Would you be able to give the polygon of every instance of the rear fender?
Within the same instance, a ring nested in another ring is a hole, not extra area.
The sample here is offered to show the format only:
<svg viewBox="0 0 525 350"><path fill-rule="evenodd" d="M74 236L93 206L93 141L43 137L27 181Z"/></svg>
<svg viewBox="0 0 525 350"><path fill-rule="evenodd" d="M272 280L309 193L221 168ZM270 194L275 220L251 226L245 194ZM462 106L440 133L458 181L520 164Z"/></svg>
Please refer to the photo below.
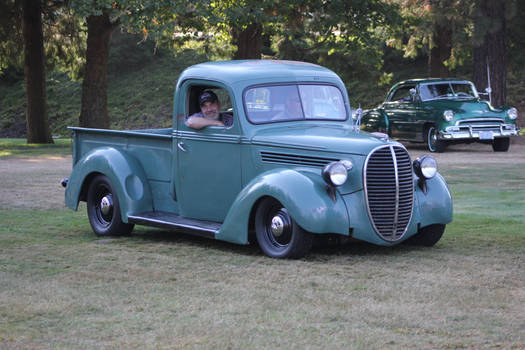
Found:
<svg viewBox="0 0 525 350"><path fill-rule="evenodd" d="M117 194L119 200L122 219L125 223L129 214L134 213L138 213L153 210L153 204L151 192L147 178L143 168L137 159L126 152L112 147L103 147L92 150L81 158L74 167L67 184L65 195L65 202L66 206L74 210L78 210L78 204L81 199L87 197L86 194L91 179L98 174L102 174L108 177Z"/></svg>
<svg viewBox="0 0 525 350"><path fill-rule="evenodd" d="M302 171L287 169L276 169L261 174L248 183L238 195L227 216L221 228L216 235L217 239L243 244L248 244L248 232L250 216L260 199L267 197L272 197L280 202L288 211L297 224L307 231L314 233L335 233L349 235L349 224L347 211L343 199L336 190L336 201L331 199L326 190L326 184L319 174L308 171Z"/></svg>

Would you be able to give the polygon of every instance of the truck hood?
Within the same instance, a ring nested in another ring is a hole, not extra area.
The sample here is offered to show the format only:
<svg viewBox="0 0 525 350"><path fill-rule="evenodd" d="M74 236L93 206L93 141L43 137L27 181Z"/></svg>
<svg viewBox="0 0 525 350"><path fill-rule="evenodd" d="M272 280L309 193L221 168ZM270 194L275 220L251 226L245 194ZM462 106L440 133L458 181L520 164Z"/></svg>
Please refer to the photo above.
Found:
<svg viewBox="0 0 525 350"><path fill-rule="evenodd" d="M251 139L252 144L257 145L281 147L300 149L315 150L327 152L343 153L359 155L368 155L370 151L379 146L397 142L389 140L384 140L367 132L355 131L349 126L304 125L293 125L287 126L282 123L278 125L266 128L256 133Z"/></svg>

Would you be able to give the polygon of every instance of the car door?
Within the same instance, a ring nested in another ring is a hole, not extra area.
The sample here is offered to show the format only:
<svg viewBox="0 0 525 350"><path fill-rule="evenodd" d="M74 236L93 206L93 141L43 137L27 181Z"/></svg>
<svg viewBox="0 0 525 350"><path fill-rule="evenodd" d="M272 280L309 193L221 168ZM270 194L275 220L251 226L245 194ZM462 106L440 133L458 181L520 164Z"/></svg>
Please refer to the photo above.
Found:
<svg viewBox="0 0 525 350"><path fill-rule="evenodd" d="M410 92L410 89L414 88L414 85L402 85L394 91L387 97L387 100L384 104L384 109L389 121L390 132L390 136L399 139L412 139L415 135L415 127L416 119L417 103L413 98Z"/></svg>
<svg viewBox="0 0 525 350"><path fill-rule="evenodd" d="M209 126L199 130L192 129L186 126L183 117L176 118L178 128L176 141L177 163L177 198L180 208L180 215L189 218L222 222L226 216L234 200L241 189L240 132L240 124L237 118L238 116L233 108L234 121L232 126L228 128L224 127ZM182 88L188 91L196 86L201 86L205 83L207 88L212 87L210 82L195 81L186 83ZM187 93L186 103L193 103ZM185 117L190 113L190 109L186 108ZM221 87L231 96L227 89ZM214 87L221 88L220 84Z"/></svg>

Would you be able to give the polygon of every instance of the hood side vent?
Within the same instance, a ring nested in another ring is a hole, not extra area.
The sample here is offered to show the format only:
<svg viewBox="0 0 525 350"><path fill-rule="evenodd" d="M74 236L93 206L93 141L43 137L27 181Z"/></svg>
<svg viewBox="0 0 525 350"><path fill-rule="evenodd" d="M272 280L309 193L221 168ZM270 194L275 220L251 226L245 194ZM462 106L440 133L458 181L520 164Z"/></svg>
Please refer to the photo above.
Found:
<svg viewBox="0 0 525 350"><path fill-rule="evenodd" d="M323 167L332 162L337 161L340 159L316 157L301 155L281 153L267 152L261 152L261 157L263 162L280 164L308 166Z"/></svg>

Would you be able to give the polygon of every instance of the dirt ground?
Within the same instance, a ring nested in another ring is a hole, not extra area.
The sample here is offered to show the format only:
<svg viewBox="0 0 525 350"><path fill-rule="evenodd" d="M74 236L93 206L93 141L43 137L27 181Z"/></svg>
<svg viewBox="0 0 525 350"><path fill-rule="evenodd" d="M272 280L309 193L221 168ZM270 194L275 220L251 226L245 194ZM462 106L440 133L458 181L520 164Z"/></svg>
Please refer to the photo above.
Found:
<svg viewBox="0 0 525 350"><path fill-rule="evenodd" d="M19 209L23 208L44 209L64 208L64 189L60 184L61 179L69 176L71 169L71 157L49 157L27 158L14 157L0 160L0 209ZM491 145L477 144L469 145L455 145L448 148L446 152L431 154L436 158L439 167L456 166L488 162L494 164L506 164L513 163L525 170L525 144L512 144L509 152L493 152ZM407 148L413 159L429 153L423 145L408 144Z"/></svg>

